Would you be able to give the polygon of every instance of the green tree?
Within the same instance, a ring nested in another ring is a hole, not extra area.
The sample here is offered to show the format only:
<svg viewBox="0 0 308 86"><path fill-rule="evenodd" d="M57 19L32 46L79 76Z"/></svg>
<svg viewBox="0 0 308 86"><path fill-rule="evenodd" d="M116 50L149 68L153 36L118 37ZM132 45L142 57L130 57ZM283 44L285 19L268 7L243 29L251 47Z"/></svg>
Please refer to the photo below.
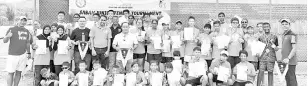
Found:
<svg viewBox="0 0 308 86"><path fill-rule="evenodd" d="M8 21L13 21L15 16L14 11L12 7L7 6L6 16L8 19Z"/></svg>

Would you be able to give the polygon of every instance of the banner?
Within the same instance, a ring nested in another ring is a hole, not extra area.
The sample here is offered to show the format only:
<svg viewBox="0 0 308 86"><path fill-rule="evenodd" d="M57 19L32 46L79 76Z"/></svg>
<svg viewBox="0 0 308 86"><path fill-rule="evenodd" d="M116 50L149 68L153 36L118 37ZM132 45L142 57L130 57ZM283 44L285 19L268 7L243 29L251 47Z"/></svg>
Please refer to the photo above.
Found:
<svg viewBox="0 0 308 86"><path fill-rule="evenodd" d="M145 13L150 13L154 15L156 14L157 15L159 11L165 11L170 10L170 4L169 0L111 0L113 1L107 0L69 0L69 12L70 14L79 13L79 14L84 16L91 15L95 13L106 15L108 10L113 10L115 11L115 15L123 15L123 13L122 11L126 9L130 10L131 14L134 15L142 15Z"/></svg>

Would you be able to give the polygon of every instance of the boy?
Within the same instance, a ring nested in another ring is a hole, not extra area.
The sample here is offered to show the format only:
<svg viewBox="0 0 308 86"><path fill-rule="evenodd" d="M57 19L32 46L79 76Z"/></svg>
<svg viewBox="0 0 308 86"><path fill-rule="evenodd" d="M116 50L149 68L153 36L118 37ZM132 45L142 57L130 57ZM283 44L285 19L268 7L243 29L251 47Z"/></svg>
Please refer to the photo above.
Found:
<svg viewBox="0 0 308 86"><path fill-rule="evenodd" d="M62 65L62 70L59 74L59 76L65 75L68 76L68 85L70 86L70 85L73 81L75 76L73 72L69 70L70 66L69 62L63 62ZM59 77L60 79L61 82L61 77Z"/></svg>
<svg viewBox="0 0 308 86"><path fill-rule="evenodd" d="M132 72L128 73L125 78L126 78L126 86L143 86L147 84L147 79L146 81L145 75L140 69L141 66L139 65L137 61L135 62L133 62L131 66L132 66L131 69L132 67Z"/></svg>
<svg viewBox="0 0 308 86"><path fill-rule="evenodd" d="M152 86L162 86L163 82L163 75L159 70L159 65L158 67L159 63L159 62L155 60L151 60L153 61L150 61L150 71L147 73L146 74L147 78L148 76L149 85Z"/></svg>
<svg viewBox="0 0 308 86"><path fill-rule="evenodd" d="M176 71L173 70L173 66L172 63L169 62L165 64L165 73L166 73L164 78L165 78L164 82L165 86L181 86L180 82L181 74L180 72Z"/></svg>
<svg viewBox="0 0 308 86"><path fill-rule="evenodd" d="M58 86L58 79L57 75L51 72L49 67L47 70L47 68L43 68L40 73L41 73L41 74L44 79L43 80L42 79L40 83L41 85L42 86Z"/></svg>
<svg viewBox="0 0 308 86"><path fill-rule="evenodd" d="M94 78L91 77L91 73L88 71L86 69L87 66L85 61L80 61L78 65L78 66L80 70L76 75L75 80L73 83L73 86L87 86L92 84L92 79Z"/></svg>
<svg viewBox="0 0 308 86"><path fill-rule="evenodd" d="M234 86L244 86L249 82L254 82L254 79L256 75L255 69L253 64L249 63L247 59L248 54L247 51L243 50L242 49L239 53L239 54L241 61L241 62L236 65L233 70L233 75L232 77L235 81L233 85ZM244 69L247 75L247 80L242 80L237 77L238 74L240 70L239 68L247 68L245 69Z"/></svg>
<svg viewBox="0 0 308 86"><path fill-rule="evenodd" d="M184 69L184 73L185 71L187 75L186 80L186 85L190 85L194 86L199 85L205 86L208 82L208 78L206 74L208 68L207 65L206 61L204 59L200 59L201 55L201 48L199 47L195 47L193 50L193 56L192 58L188 63Z"/></svg>
<svg viewBox="0 0 308 86"><path fill-rule="evenodd" d="M107 84L107 86L125 86L124 80L124 76L123 71L118 65L114 65L112 71L111 69L108 75ZM118 79L115 79L116 78Z"/></svg>
<svg viewBox="0 0 308 86"><path fill-rule="evenodd" d="M106 79L108 71L107 71L103 68L102 68L101 64L98 60L94 60L93 63L93 68L92 72L93 76L92 75L93 79L93 86L103 86L106 81Z"/></svg>
<svg viewBox="0 0 308 86"><path fill-rule="evenodd" d="M224 85L228 85L228 82L231 75L231 66L229 62L227 61L228 55L229 55L227 51L221 51L220 58L218 58L214 59L210 67L209 66L209 71L212 72L208 74L209 78L210 85L214 86L217 85L219 86ZM223 71L223 74L224 73L227 78L228 76L228 80L226 80L222 81L218 79L218 76L219 72L222 72L222 71L219 71L219 68L225 68L226 70L227 71Z"/></svg>

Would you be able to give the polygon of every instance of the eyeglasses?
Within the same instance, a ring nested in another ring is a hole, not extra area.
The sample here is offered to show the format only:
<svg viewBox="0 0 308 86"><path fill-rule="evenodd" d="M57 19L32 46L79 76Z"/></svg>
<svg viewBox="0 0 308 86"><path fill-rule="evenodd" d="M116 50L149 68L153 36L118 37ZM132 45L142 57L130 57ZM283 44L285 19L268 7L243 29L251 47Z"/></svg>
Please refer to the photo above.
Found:
<svg viewBox="0 0 308 86"><path fill-rule="evenodd" d="M68 67L62 67L62 69L68 69Z"/></svg>

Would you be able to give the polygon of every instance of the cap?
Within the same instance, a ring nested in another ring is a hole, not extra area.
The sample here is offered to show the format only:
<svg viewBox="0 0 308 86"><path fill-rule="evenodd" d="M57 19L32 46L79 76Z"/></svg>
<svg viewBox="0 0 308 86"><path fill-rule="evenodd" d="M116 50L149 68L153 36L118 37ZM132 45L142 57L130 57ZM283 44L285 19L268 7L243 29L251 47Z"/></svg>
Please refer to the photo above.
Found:
<svg viewBox="0 0 308 86"><path fill-rule="evenodd" d="M225 51L221 51L221 55L225 54L225 55L229 56L228 52L224 50Z"/></svg>
<svg viewBox="0 0 308 86"><path fill-rule="evenodd" d="M286 22L290 23L292 21L288 18L283 18L278 22L283 23L281 22Z"/></svg>
<svg viewBox="0 0 308 86"><path fill-rule="evenodd" d="M27 21L27 18L24 16L20 16L19 19L20 20L25 19L23 20Z"/></svg>

